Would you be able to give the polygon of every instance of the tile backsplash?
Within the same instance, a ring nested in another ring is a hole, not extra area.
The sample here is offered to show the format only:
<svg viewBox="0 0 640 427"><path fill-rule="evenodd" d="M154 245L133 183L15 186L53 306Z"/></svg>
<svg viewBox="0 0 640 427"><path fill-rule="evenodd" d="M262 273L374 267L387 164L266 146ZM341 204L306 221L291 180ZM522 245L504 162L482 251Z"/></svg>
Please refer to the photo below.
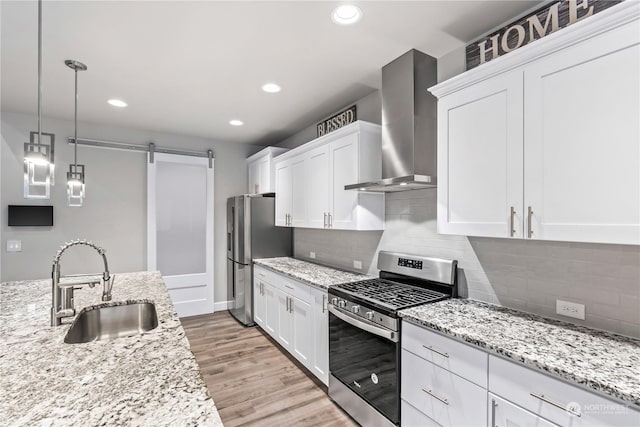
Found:
<svg viewBox="0 0 640 427"><path fill-rule="evenodd" d="M310 260L310 252L315 252L316 258L312 261L376 275L377 251L385 250L430 256L457 259L460 267L460 296L492 303L634 337L640 338L640 247L635 246L517 240L440 235L436 231L436 190L431 189L386 194L385 231L350 231L294 229L294 251L296 257ZM585 304L586 317L584 321L560 316L555 313L557 299ZM362 270L354 269L353 261L362 262Z"/></svg>

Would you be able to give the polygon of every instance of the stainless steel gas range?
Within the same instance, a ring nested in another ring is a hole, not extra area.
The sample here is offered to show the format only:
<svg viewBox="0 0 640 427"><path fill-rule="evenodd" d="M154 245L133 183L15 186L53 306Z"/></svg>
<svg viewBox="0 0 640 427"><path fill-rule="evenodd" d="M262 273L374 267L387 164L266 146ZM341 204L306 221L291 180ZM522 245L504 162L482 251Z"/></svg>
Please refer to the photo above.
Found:
<svg viewBox="0 0 640 427"><path fill-rule="evenodd" d="M424 257L381 251L378 260L379 278L334 286L329 289L329 397L363 426L391 426L400 424L400 320L397 314L399 310L457 296L457 261Z"/></svg>

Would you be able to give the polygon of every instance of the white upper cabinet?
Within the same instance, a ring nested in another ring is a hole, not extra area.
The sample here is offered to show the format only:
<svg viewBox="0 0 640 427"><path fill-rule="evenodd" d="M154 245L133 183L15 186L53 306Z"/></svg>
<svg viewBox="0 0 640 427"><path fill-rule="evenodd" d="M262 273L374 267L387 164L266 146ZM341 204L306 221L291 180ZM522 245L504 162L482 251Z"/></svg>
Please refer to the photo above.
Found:
<svg viewBox="0 0 640 427"><path fill-rule="evenodd" d="M531 208L531 238L538 239L613 243L640 244L640 26L637 21L617 28L536 62L527 67L524 74L525 110L525 209Z"/></svg>
<svg viewBox="0 0 640 427"><path fill-rule="evenodd" d="M254 194L274 192L275 188L273 162L274 157L288 151L288 149L273 147L268 147L247 158L248 176L248 185L247 194Z"/></svg>
<svg viewBox="0 0 640 427"><path fill-rule="evenodd" d="M640 244L640 8L630 2L622 3L511 53L429 89L438 97L438 231L444 234L625 244Z"/></svg>
<svg viewBox="0 0 640 427"><path fill-rule="evenodd" d="M492 78L443 98L438 105L438 233L449 234L521 238L523 234L522 214L523 196L522 192L523 182L523 137L522 133L523 115L522 71L516 70L502 76Z"/></svg>
<svg viewBox="0 0 640 427"><path fill-rule="evenodd" d="M289 220L292 209L292 195L293 191L292 178L292 171L291 160L287 160L285 161L275 162L274 170L276 191L275 210L275 226L290 226Z"/></svg>
<svg viewBox="0 0 640 427"><path fill-rule="evenodd" d="M301 146L275 159L276 187L276 225L300 227L352 230L382 230L384 226L384 195L377 193L367 193L343 190L345 185L380 179L381 173L381 135L380 126L358 121ZM288 174L284 171L288 166L291 170Z"/></svg>

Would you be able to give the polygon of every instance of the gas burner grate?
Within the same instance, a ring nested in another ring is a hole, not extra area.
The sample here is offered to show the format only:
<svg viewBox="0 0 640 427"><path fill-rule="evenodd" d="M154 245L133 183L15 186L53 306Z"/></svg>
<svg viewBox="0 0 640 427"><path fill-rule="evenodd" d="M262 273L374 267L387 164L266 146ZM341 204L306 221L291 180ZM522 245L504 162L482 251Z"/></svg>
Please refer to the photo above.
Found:
<svg viewBox="0 0 640 427"><path fill-rule="evenodd" d="M396 310L437 301L449 297L442 293L409 285L399 283L383 279L370 279L361 281L338 285L333 287L358 297L366 299L378 304L382 304Z"/></svg>

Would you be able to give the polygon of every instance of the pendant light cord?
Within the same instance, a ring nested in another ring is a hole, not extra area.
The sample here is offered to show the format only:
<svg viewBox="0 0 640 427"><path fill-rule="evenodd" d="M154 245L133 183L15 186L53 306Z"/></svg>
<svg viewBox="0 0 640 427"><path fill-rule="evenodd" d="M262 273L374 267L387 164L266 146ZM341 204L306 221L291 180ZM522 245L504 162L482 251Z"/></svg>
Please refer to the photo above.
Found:
<svg viewBox="0 0 640 427"><path fill-rule="evenodd" d="M74 118L74 165L77 173L77 145L78 147L77 138L77 121L78 99L78 71L79 70L75 69L75 95Z"/></svg>
<svg viewBox="0 0 640 427"><path fill-rule="evenodd" d="M37 122L38 130L38 144L42 144L41 131L41 108L42 86L41 82L42 64L42 0L38 0L38 107L38 118Z"/></svg>

